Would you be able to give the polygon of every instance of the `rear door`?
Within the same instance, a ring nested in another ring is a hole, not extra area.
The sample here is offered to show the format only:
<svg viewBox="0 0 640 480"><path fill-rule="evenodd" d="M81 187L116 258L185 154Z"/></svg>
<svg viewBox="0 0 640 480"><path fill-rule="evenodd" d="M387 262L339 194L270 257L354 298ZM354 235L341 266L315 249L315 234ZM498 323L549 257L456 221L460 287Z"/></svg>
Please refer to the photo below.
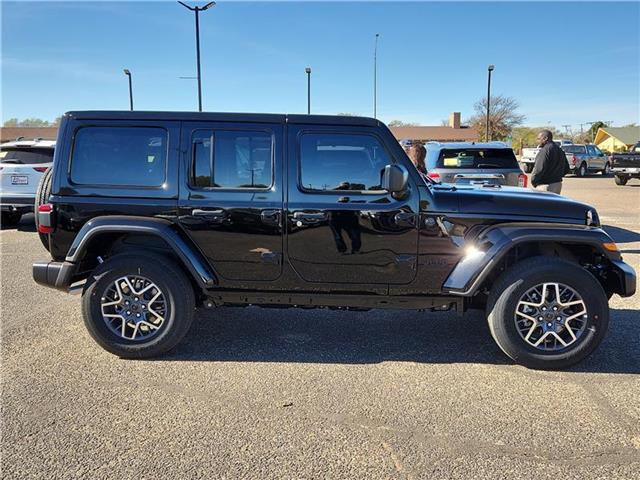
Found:
<svg viewBox="0 0 640 480"><path fill-rule="evenodd" d="M287 251L289 263L301 278L308 282L330 284L360 284L365 291L367 285L402 284L411 282L416 274L419 194L413 186L406 198L397 199L381 188L381 178L385 166L394 162L388 146L372 127L355 127L347 129L316 125L289 125L288 145L288 158Z"/></svg>
<svg viewBox="0 0 640 480"><path fill-rule="evenodd" d="M236 286L276 280L282 273L283 242L282 221L283 196L282 181L282 140L283 128L281 124L198 122L182 124L183 171L179 203L179 221L204 254L222 282L232 282ZM270 288L268 283L260 288Z"/></svg>

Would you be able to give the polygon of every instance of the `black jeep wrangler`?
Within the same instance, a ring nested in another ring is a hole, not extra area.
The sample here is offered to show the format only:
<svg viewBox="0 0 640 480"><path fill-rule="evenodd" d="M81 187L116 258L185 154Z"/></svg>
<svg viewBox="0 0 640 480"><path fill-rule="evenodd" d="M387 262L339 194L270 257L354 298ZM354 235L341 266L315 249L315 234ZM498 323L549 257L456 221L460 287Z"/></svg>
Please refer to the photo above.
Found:
<svg viewBox="0 0 640 480"><path fill-rule="evenodd" d="M485 308L491 332L501 349L516 362L535 368L563 368L588 356L604 337L609 321L608 297L634 295L636 280L634 270L624 263L614 242L600 227L595 209L558 195L493 185L436 185L417 171L385 125L372 118L303 115L86 111L65 113L61 123L53 168L43 178L38 194L37 221L40 234L54 261L33 264L35 282L65 291L81 290L84 321L92 337L107 351L128 359L156 356L174 347L186 335L197 307L210 308L226 305L358 309L387 308L463 312L470 308Z"/></svg>

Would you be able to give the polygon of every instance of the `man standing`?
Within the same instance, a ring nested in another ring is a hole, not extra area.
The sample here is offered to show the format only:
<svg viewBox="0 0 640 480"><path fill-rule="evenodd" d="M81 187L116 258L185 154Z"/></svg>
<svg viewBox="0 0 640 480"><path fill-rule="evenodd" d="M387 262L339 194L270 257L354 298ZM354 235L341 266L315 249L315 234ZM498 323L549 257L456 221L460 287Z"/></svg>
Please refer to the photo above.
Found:
<svg viewBox="0 0 640 480"><path fill-rule="evenodd" d="M537 140L540 150L535 159L535 163L531 178L531 185L536 189L560 194L562 187L562 178L570 171L568 162L564 151L553 142L552 136L552 132L548 130L541 130L537 136Z"/></svg>

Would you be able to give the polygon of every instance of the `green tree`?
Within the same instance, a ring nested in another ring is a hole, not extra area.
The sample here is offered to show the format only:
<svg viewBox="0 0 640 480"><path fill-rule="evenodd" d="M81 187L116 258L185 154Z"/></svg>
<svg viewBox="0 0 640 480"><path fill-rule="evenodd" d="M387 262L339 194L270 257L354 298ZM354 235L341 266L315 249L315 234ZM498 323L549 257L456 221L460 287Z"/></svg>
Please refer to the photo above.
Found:
<svg viewBox="0 0 640 480"><path fill-rule="evenodd" d="M18 119L16 118L11 118L7 120L3 123L4 128L5 127L17 127L18 125Z"/></svg>
<svg viewBox="0 0 640 480"><path fill-rule="evenodd" d="M526 117L518 112L519 104L514 98L501 95L491 96L490 107L489 124L492 140L505 140L510 136L514 128L522 124ZM466 123L476 129L479 133L481 139L487 139L486 128L486 119L487 101L486 97L478 101L474 105L474 114Z"/></svg>

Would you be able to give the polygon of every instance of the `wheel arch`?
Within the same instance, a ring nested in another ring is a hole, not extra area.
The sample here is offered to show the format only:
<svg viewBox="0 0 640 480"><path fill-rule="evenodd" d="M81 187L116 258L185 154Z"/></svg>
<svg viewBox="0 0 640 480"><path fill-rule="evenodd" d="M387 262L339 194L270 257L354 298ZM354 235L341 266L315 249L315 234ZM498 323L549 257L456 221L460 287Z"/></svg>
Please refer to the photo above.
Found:
<svg viewBox="0 0 640 480"><path fill-rule="evenodd" d="M561 225L553 226L510 224L490 228L478 236L470 252L460 260L443 285L444 292L468 297L473 297L480 293L486 293L494 281L508 268L521 260L536 256L546 256L562 258L577 264L589 271L602 285L608 295L615 293L625 296L633 295L636 285L629 285L625 280L624 264L619 252L606 250L602 244L614 242L603 229L573 225Z"/></svg>
<svg viewBox="0 0 640 480"><path fill-rule="evenodd" d="M217 277L200 251L186 235L175 227L169 220L155 218L123 216L107 216L90 219L80 230L72 243L64 262L75 266L74 281L91 271L99 262L98 257L108 256L127 251L150 251L163 254L172 258L187 274L193 284L201 289L207 289L217 284Z"/></svg>

